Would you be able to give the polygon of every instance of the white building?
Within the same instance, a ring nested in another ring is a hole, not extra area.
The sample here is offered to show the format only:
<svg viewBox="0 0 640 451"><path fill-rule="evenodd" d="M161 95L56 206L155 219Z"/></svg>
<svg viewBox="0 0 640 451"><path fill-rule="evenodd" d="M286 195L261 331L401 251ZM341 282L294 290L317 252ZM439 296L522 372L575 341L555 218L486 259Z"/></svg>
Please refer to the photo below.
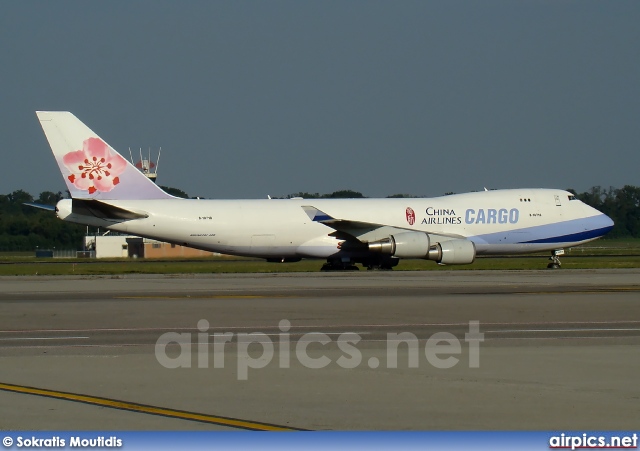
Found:
<svg viewBox="0 0 640 451"><path fill-rule="evenodd" d="M85 249L89 251L95 251L95 258L108 258L129 257L129 246L127 242L127 238L133 238L129 236L119 235L90 235L85 237Z"/></svg>
<svg viewBox="0 0 640 451"><path fill-rule="evenodd" d="M134 236L126 235L117 235L91 235L85 236L85 249L88 251L95 251L95 258L166 258L195 257L207 257L220 254L204 251L182 246Z"/></svg>

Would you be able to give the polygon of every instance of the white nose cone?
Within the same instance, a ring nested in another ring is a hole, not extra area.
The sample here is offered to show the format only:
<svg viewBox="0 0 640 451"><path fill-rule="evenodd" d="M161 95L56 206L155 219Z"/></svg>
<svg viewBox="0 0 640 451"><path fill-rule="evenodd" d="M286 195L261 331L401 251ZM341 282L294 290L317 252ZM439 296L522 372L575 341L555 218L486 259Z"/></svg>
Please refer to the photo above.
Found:
<svg viewBox="0 0 640 451"><path fill-rule="evenodd" d="M55 209L57 217L62 220L66 218L71 214L72 208L72 199L63 199L58 202Z"/></svg>

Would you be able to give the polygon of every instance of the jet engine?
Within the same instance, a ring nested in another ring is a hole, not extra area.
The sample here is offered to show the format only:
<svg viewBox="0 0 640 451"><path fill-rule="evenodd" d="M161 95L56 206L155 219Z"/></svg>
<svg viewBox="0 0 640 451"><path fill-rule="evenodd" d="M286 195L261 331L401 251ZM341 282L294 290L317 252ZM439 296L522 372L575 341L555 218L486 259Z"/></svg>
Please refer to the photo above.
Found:
<svg viewBox="0 0 640 451"><path fill-rule="evenodd" d="M405 232L391 235L387 238L368 243L368 248L370 252L401 258L418 258L432 260L442 264L470 264L475 260L476 251L474 243L465 239L455 239L441 242L437 242L432 245L428 234L420 232Z"/></svg>
<svg viewBox="0 0 640 451"><path fill-rule="evenodd" d="M368 243L369 251L401 258L427 258L430 247L430 240L427 234L420 232L405 232L391 235L387 238Z"/></svg>
<svg viewBox="0 0 640 451"><path fill-rule="evenodd" d="M475 244L472 241L464 239L456 239L437 243L430 249L429 259L434 260L440 264L446 264L450 265L455 264L471 264L475 260L476 252Z"/></svg>

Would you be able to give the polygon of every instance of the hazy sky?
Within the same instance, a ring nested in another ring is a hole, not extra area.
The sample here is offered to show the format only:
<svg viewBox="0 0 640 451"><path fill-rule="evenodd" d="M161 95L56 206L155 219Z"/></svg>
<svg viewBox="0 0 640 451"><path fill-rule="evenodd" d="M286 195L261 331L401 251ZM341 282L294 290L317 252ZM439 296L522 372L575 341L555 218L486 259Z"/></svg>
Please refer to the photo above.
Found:
<svg viewBox="0 0 640 451"><path fill-rule="evenodd" d="M162 148L158 183L208 198L258 198L302 191L321 192L352 188L372 197L401 193L431 195L491 188L536 187L574 188L581 191L595 185L640 185L640 1L324 1L91 1L0 1L0 192L64 190L63 181L35 115L34 110L70 110L112 146L128 157L128 148Z"/></svg>

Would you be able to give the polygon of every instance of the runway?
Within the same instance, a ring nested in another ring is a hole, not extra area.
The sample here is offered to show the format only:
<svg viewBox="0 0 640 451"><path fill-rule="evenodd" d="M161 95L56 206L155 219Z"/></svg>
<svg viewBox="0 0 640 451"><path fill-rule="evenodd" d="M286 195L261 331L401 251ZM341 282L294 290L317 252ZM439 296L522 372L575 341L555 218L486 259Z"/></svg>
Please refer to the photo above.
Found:
<svg viewBox="0 0 640 451"><path fill-rule="evenodd" d="M2 277L0 299L0 423L4 429L287 429L634 429L640 416L640 270L549 271L362 272L344 273L81 277ZM172 338L161 348L163 338Z"/></svg>

